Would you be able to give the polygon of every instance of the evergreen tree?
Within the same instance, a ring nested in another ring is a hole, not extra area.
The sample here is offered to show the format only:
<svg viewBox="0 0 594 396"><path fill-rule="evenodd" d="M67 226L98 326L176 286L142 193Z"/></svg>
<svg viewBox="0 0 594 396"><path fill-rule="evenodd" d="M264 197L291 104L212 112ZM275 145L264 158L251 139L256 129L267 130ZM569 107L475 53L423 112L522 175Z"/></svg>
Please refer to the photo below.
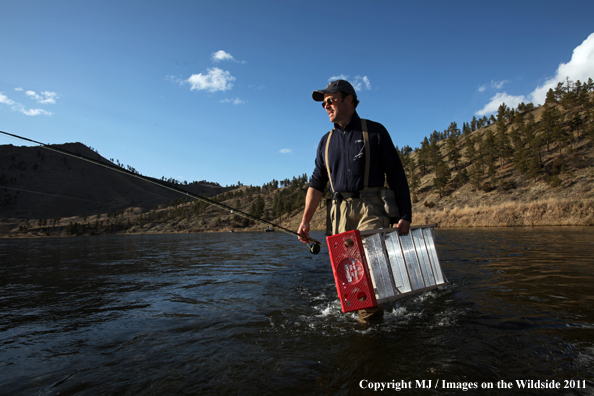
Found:
<svg viewBox="0 0 594 396"><path fill-rule="evenodd" d="M428 155L429 163L433 170L433 172L436 172L437 167L440 161L443 161L439 147L436 141L432 141L429 146Z"/></svg>
<svg viewBox="0 0 594 396"><path fill-rule="evenodd" d="M255 202L255 211L254 216L259 218L263 216L265 205L265 203L261 195L258 195Z"/></svg>
<svg viewBox="0 0 594 396"><path fill-rule="evenodd" d="M465 155L468 161L468 162L473 163L476 161L476 150L474 140L475 139L471 136L466 136L465 139Z"/></svg>
<svg viewBox="0 0 594 396"><path fill-rule="evenodd" d="M453 137L457 137L460 135L460 131L457 126L457 123L455 122L451 122L451 123L447 130L447 136L444 137L446 138Z"/></svg>
<svg viewBox="0 0 594 396"><path fill-rule="evenodd" d="M496 141L494 136L490 128L486 133L483 142L481 146L481 152L485 162L489 176L494 177L496 173L496 162L497 158L496 153Z"/></svg>
<svg viewBox="0 0 594 396"><path fill-rule="evenodd" d="M413 167L410 172L409 180L409 186L413 194L416 193L417 189L420 187L421 181L418 175L418 174Z"/></svg>
<svg viewBox="0 0 594 396"><path fill-rule="evenodd" d="M540 127L543 137L546 142L546 149L548 153L550 150L550 142L555 138L555 134L557 131L557 127L560 123L561 114L559 110L556 106L545 104L544 107L544 111L542 115Z"/></svg>
<svg viewBox="0 0 594 396"><path fill-rule="evenodd" d="M478 121L474 115L470 125L471 128L471 132L473 132L478 129Z"/></svg>
<svg viewBox="0 0 594 396"><path fill-rule="evenodd" d="M475 135L474 141L473 143L480 148L476 151L475 160L474 158L474 163L479 167L481 176L484 172L485 158L483 148L483 144L484 140L482 136L480 135Z"/></svg>
<svg viewBox="0 0 594 396"><path fill-rule="evenodd" d="M445 188L451 177L451 173L446 163L442 159L436 164L435 173L436 175L433 181L433 185L439 192L440 198L444 195Z"/></svg>
<svg viewBox="0 0 594 396"><path fill-rule="evenodd" d="M534 120L534 116L532 113L528 116L528 120L525 125L524 132L525 137L524 142L527 147L526 154L527 178L534 178L538 176L542 167L542 163L540 151L544 140L535 133L537 129Z"/></svg>
<svg viewBox="0 0 594 396"><path fill-rule="evenodd" d="M546 95L545 104L546 105L557 103L557 101L555 93L552 88L550 88Z"/></svg>
<svg viewBox="0 0 594 396"><path fill-rule="evenodd" d="M523 125L519 128L512 128L511 133L511 137L513 144L513 162L516 169L522 174L527 174L527 158L524 141L522 139L521 130L523 129Z"/></svg>
<svg viewBox="0 0 594 396"><path fill-rule="evenodd" d="M471 164L470 173L470 179L473 186L477 189L479 190L482 177L482 171L476 163L475 162L472 166Z"/></svg>
<svg viewBox="0 0 594 396"><path fill-rule="evenodd" d="M447 141L447 147L449 160L454 163L454 170L456 170L459 162L461 158L461 155L459 150L457 146L457 140L455 136L450 136Z"/></svg>
<svg viewBox="0 0 594 396"><path fill-rule="evenodd" d="M427 174L429 166L429 147L430 143L426 136L421 143L421 147L418 151L417 156L417 161L423 175Z"/></svg>
<svg viewBox="0 0 594 396"><path fill-rule="evenodd" d="M497 137L496 146L496 152L499 159L500 165L500 169L502 169L506 161L512 154L512 150L508 135L507 134L507 127L503 118L498 120L496 124Z"/></svg>

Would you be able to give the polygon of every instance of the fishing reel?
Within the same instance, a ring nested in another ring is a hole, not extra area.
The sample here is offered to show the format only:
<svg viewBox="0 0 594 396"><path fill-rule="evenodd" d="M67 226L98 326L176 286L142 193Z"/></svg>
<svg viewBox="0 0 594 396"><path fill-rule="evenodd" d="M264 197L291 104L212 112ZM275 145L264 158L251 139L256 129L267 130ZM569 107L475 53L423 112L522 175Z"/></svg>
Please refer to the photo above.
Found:
<svg viewBox="0 0 594 396"><path fill-rule="evenodd" d="M319 254L319 253L321 249L321 244L317 242L312 242L314 243L309 244L309 248L311 253L315 255Z"/></svg>

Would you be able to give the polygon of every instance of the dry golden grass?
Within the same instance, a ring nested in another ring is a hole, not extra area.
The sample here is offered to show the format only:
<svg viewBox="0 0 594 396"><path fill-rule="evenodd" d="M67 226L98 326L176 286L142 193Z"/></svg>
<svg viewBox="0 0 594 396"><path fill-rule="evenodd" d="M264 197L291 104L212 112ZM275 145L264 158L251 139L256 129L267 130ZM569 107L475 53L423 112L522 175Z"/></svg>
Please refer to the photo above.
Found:
<svg viewBox="0 0 594 396"><path fill-rule="evenodd" d="M530 202L522 202L514 201L491 205L467 206L461 208L457 207L450 209L435 209L422 208L418 209L415 214L417 224L424 223L436 223L443 228L466 227L492 227L541 226L594 226L594 201L590 199L567 199L549 198Z"/></svg>

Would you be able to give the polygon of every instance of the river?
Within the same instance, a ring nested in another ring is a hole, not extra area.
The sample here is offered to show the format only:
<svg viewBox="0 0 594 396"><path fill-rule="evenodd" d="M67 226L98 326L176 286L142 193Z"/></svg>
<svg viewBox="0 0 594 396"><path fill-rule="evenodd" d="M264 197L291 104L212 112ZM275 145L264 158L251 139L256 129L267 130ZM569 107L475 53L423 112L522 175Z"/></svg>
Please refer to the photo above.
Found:
<svg viewBox="0 0 594 396"><path fill-rule="evenodd" d="M0 395L366 395L396 392L408 394L501 394L594 395L594 228L575 227L436 230L436 244L441 265L451 284L387 304L384 322L373 326L358 324L354 313L342 314L326 249L316 257L292 236L278 232L266 233L193 234L0 240Z"/></svg>

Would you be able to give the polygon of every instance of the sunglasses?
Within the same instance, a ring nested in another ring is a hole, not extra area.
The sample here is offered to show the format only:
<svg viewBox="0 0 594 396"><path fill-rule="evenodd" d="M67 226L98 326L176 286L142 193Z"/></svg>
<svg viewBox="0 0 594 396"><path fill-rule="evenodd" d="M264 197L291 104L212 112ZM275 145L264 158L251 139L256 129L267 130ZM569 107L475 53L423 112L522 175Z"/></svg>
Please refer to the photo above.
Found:
<svg viewBox="0 0 594 396"><path fill-rule="evenodd" d="M327 105L330 105L339 99L338 97L334 98L330 97L332 98L328 98L326 101L322 101L321 106L325 109Z"/></svg>

